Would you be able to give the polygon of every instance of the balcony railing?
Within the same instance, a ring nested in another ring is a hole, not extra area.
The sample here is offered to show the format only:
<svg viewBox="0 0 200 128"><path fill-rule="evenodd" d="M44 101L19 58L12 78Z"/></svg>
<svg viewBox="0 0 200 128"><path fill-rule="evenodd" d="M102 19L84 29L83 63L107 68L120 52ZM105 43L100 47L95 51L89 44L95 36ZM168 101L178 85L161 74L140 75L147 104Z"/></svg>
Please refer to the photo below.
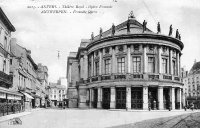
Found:
<svg viewBox="0 0 200 128"><path fill-rule="evenodd" d="M111 75L102 75L101 78L101 80L111 80Z"/></svg>
<svg viewBox="0 0 200 128"><path fill-rule="evenodd" d="M114 79L126 79L126 75L124 74L116 74L115 76L114 74Z"/></svg>
<svg viewBox="0 0 200 128"><path fill-rule="evenodd" d="M163 79L172 80L172 76L167 75L163 75Z"/></svg>
<svg viewBox="0 0 200 128"><path fill-rule="evenodd" d="M178 77L174 77L174 80L179 81L180 81L180 78Z"/></svg>
<svg viewBox="0 0 200 128"><path fill-rule="evenodd" d="M0 83L1 83L5 84L7 88L11 87L12 85L13 80L13 76L11 75L9 75L1 71L0 72Z"/></svg>
<svg viewBox="0 0 200 128"><path fill-rule="evenodd" d="M158 80L159 79L159 75L158 75L150 74L152 75L148 75L148 78L151 80Z"/></svg>
<svg viewBox="0 0 200 128"><path fill-rule="evenodd" d="M144 74L140 73L136 74L130 74L126 73L128 74L107 74L96 76L88 77L88 79L86 80L82 80L82 79L76 84L84 84L92 82L102 81L113 80L141 80L139 81L144 80L154 80L152 81L160 80L164 80L179 81L180 83L180 78L177 76L174 77L170 75L162 74Z"/></svg>

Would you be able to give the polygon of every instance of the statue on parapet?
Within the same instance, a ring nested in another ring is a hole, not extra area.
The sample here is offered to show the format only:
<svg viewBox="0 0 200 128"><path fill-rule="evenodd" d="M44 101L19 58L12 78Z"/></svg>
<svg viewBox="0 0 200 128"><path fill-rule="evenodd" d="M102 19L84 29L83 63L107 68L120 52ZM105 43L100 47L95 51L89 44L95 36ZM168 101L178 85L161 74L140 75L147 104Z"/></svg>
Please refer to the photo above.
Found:
<svg viewBox="0 0 200 128"><path fill-rule="evenodd" d="M176 34L175 38L179 39L179 32L177 28L176 33Z"/></svg>
<svg viewBox="0 0 200 128"><path fill-rule="evenodd" d="M115 35L115 26L113 22L112 27L112 36Z"/></svg>
<svg viewBox="0 0 200 128"><path fill-rule="evenodd" d="M169 32L169 36L171 36L173 31L172 25L170 25Z"/></svg>
<svg viewBox="0 0 200 128"><path fill-rule="evenodd" d="M100 28L99 35L100 39L102 36L103 31L101 27Z"/></svg>
<svg viewBox="0 0 200 128"><path fill-rule="evenodd" d="M158 21L157 28L157 34L161 33L160 21L159 23Z"/></svg>
<svg viewBox="0 0 200 128"><path fill-rule="evenodd" d="M130 20L128 20L127 23L127 32L130 33Z"/></svg>
<svg viewBox="0 0 200 128"><path fill-rule="evenodd" d="M146 25L147 27L147 23L144 19L143 24L143 34L146 30L147 28Z"/></svg>
<svg viewBox="0 0 200 128"><path fill-rule="evenodd" d="M91 36L91 40L94 40L94 33L92 32Z"/></svg>
<svg viewBox="0 0 200 128"><path fill-rule="evenodd" d="M133 11L131 11L128 17L128 19L132 18L131 19L135 18L134 13L133 15Z"/></svg>

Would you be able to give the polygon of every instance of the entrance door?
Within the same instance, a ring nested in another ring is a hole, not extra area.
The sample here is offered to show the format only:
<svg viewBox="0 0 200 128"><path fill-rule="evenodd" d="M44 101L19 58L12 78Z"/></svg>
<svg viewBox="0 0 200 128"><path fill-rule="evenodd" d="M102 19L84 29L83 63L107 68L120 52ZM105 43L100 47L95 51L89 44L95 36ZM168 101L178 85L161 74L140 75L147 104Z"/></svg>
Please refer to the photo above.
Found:
<svg viewBox="0 0 200 128"><path fill-rule="evenodd" d="M144 88L137 87L135 88L131 88L131 108L134 109L142 109L143 107L143 98L142 94L144 94L142 92L144 91L142 89Z"/></svg>
<svg viewBox="0 0 200 128"><path fill-rule="evenodd" d="M154 110L158 109L158 103L157 92L158 88L156 87L149 87L149 93L148 91L149 95L148 93L149 97L148 95L149 99L149 107L152 107L150 108Z"/></svg>
<svg viewBox="0 0 200 128"><path fill-rule="evenodd" d="M103 88L103 92L102 103L102 108L106 109L110 109L110 88Z"/></svg>
<svg viewBox="0 0 200 128"><path fill-rule="evenodd" d="M169 88L164 88L163 91L163 99L164 105L164 109L169 109L170 105L170 101Z"/></svg>
<svg viewBox="0 0 200 128"><path fill-rule="evenodd" d="M97 108L98 96L98 90L96 89L94 89L94 93L93 106L95 108Z"/></svg>
<svg viewBox="0 0 200 128"><path fill-rule="evenodd" d="M126 107L126 88L124 87L119 87L121 88L116 88L116 109L125 109Z"/></svg>

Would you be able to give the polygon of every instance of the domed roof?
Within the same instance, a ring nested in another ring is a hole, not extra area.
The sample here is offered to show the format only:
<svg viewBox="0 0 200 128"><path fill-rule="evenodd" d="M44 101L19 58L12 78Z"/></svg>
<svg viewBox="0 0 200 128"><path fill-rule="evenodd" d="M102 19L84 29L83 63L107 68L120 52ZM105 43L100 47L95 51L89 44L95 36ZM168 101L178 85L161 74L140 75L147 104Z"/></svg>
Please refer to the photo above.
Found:
<svg viewBox="0 0 200 128"><path fill-rule="evenodd" d="M119 35L123 35L127 34L127 22L129 22L130 26L130 30L129 34L142 34L143 32L143 25L135 19L135 16L134 18L130 18L127 20L116 26L115 27L115 36ZM110 29L102 33L102 37L101 38L107 37L112 35L112 26ZM148 34L156 34L150 30L151 29L146 28L146 31L143 33ZM97 36L94 37L94 40L98 40L100 38L98 34Z"/></svg>
<svg viewBox="0 0 200 128"><path fill-rule="evenodd" d="M200 62L195 62L192 67L190 71L190 74L194 73L197 74L195 73L200 73Z"/></svg>

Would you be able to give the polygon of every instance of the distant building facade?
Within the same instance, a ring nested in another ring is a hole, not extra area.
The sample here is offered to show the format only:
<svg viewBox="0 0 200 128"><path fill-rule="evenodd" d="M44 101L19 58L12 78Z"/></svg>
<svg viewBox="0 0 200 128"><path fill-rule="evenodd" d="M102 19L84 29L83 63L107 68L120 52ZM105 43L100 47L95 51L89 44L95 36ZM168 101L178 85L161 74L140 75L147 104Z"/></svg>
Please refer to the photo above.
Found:
<svg viewBox="0 0 200 128"><path fill-rule="evenodd" d="M185 73L185 75L183 75L183 81L185 89L184 93L185 93L186 100L186 104L189 105L192 103L194 103L195 107L200 108L200 62L195 62L189 72L188 74L186 70Z"/></svg>
<svg viewBox="0 0 200 128"><path fill-rule="evenodd" d="M91 35L91 39L82 40L77 52L70 52L68 57L67 68L68 89L69 107L89 108L120 109L156 109L181 109L183 100L183 85L180 78L180 64L181 52L184 46L180 39L169 36L162 35L160 32L155 33L150 30L136 20L134 16L130 16L128 20L116 26L114 24L112 28L104 32L100 31L100 34L96 36Z"/></svg>
<svg viewBox="0 0 200 128"><path fill-rule="evenodd" d="M63 105L65 101L65 100L67 97L67 89L65 85L62 85L58 83L50 83L49 85L50 89L49 93L49 97L51 101L51 105L54 106L58 106L62 104Z"/></svg>

